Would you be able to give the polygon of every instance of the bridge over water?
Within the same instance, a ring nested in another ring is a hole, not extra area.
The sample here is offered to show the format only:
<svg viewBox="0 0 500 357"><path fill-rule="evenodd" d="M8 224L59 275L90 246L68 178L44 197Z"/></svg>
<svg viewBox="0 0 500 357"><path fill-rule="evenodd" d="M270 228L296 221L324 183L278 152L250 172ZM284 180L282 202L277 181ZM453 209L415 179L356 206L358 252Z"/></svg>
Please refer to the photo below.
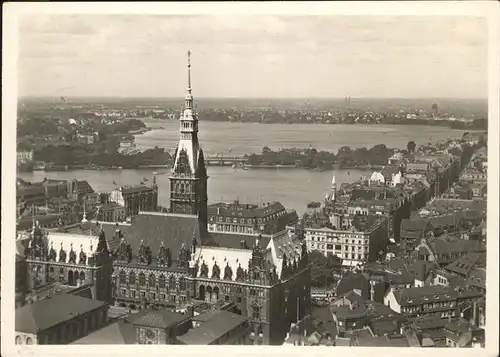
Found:
<svg viewBox="0 0 500 357"><path fill-rule="evenodd" d="M213 155L209 156L205 156L205 164L208 166L231 166L234 164L243 164L247 162L248 158L244 156L232 155Z"/></svg>

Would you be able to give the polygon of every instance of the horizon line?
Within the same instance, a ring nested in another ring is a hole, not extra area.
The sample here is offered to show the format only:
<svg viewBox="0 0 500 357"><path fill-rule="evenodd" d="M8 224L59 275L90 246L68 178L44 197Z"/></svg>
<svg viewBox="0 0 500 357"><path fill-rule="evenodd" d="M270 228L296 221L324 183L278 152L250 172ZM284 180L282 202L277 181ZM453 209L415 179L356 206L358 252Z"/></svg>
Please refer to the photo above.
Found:
<svg viewBox="0 0 500 357"><path fill-rule="evenodd" d="M195 99L240 99L252 100L256 99L275 100L322 100L343 99L347 98L354 99L370 99L374 100L387 99L430 99L453 100L465 99L480 100L489 100L488 96L484 97L449 97L431 96L427 97L423 96L419 97L415 96L416 97L379 97L361 96L357 97L349 96L337 97L339 96L325 97L261 97L243 96L239 97L229 96L197 96ZM25 95L23 96L18 96L18 99L35 98L39 99L50 98L58 98L63 97L67 99L75 98L78 99L167 99L184 100L184 97L158 96L113 96L107 95L103 96L67 95Z"/></svg>

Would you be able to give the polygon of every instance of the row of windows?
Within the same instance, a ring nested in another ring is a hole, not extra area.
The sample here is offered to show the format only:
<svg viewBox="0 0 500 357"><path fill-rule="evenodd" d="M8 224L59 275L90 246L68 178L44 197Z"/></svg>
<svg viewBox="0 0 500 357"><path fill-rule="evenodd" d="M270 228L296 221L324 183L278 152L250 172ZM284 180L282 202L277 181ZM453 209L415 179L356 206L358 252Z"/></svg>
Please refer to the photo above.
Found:
<svg viewBox="0 0 500 357"><path fill-rule="evenodd" d="M442 260L457 259L463 256L468 252L465 251L463 252L449 253L440 254L438 255L438 259Z"/></svg>
<svg viewBox="0 0 500 357"><path fill-rule="evenodd" d="M361 254L359 254L345 253L344 256L345 259L348 259L361 260L365 259L365 255Z"/></svg>
<svg viewBox="0 0 500 357"><path fill-rule="evenodd" d="M426 310L440 308L452 308L456 306L456 302L454 301L444 301L442 302L437 302L426 304L423 305L423 309Z"/></svg>
<svg viewBox="0 0 500 357"><path fill-rule="evenodd" d="M63 325L59 325L58 327L43 331L38 337L38 344L59 344L65 342L71 342L90 332L95 330L106 324L108 320L106 311L101 310L90 315L72 320ZM24 342L22 336L15 336L15 343L19 345L24 344L30 345L34 343L33 339L30 337L25 337Z"/></svg>
<svg viewBox="0 0 500 357"><path fill-rule="evenodd" d="M368 252L368 245L364 246L365 247L359 246L349 246L337 245L329 244L311 243L310 245L311 249L323 249L341 251L343 250L348 251L355 251L362 252L362 251L366 253Z"/></svg>
<svg viewBox="0 0 500 357"><path fill-rule="evenodd" d="M252 296L264 297L265 295L264 290L260 289L250 289L249 291L249 295Z"/></svg>
<svg viewBox="0 0 500 357"><path fill-rule="evenodd" d="M448 280L445 278L438 276L437 279L438 283L446 285L448 284Z"/></svg>
<svg viewBox="0 0 500 357"><path fill-rule="evenodd" d="M344 253L345 254L339 253L340 252L335 253L332 251L327 251L327 256L333 256L333 255L346 259L362 261L362 260L367 259L367 254L362 254Z"/></svg>
<svg viewBox="0 0 500 357"><path fill-rule="evenodd" d="M191 193L195 191L190 191L196 187L191 185L192 184L177 183L174 185L172 185L172 192L175 193Z"/></svg>
<svg viewBox="0 0 500 357"><path fill-rule="evenodd" d="M213 226L215 231L223 232L244 233L250 234L254 233L254 228L252 227L237 225L228 225L218 224Z"/></svg>
<svg viewBox="0 0 500 357"><path fill-rule="evenodd" d="M26 344L27 345L32 345L33 343L33 339L30 337L26 337L24 343L22 337L18 336L16 336L15 340L15 344L18 345Z"/></svg>
<svg viewBox="0 0 500 357"><path fill-rule="evenodd" d="M129 290L122 288L120 291L121 297L128 297L136 299L137 298L147 298L152 301L166 301L167 297L167 294L163 293L149 292L143 291ZM172 303L176 302L177 295L173 294L168 295L168 301ZM179 295L179 303L187 303L187 297L183 295Z"/></svg>
<svg viewBox="0 0 500 357"><path fill-rule="evenodd" d="M195 122L190 121L181 121L181 129L190 129L195 127L197 125L193 125L191 124Z"/></svg>
<svg viewBox="0 0 500 357"><path fill-rule="evenodd" d="M230 223L251 224L255 224L256 222L260 223L264 223L268 222L273 221L282 216L286 213L283 211L284 212L279 212L263 218L257 218L259 219L251 218L249 219L233 217L227 217L217 216L218 217L212 216L210 217L210 221L213 222L215 221L220 222Z"/></svg>
<svg viewBox="0 0 500 357"><path fill-rule="evenodd" d="M127 283L132 284L137 284L141 286L145 286L147 281L150 286L155 286L157 282L160 288L165 288L167 285L166 277L162 274L159 275L158 278L152 273L150 274L148 279L146 281L146 276L144 273L140 273L136 280L136 275L134 272L130 272L128 276L128 282L127 279L127 274L122 269L119 274L119 283L126 285ZM174 275L170 275L168 282L168 288L174 291L177 287L177 280ZM185 290L187 283L185 277L180 277L178 281L180 290Z"/></svg>
<svg viewBox="0 0 500 357"><path fill-rule="evenodd" d="M364 237L360 235L357 235L353 237L351 236L345 236L339 235L341 236L325 237L321 237L311 236L310 239L311 241L326 242L339 242L339 243L343 242L353 244L366 244L368 243L366 239L367 237L363 240ZM353 238L358 238L357 240L351 239ZM307 236L306 239L308 238Z"/></svg>

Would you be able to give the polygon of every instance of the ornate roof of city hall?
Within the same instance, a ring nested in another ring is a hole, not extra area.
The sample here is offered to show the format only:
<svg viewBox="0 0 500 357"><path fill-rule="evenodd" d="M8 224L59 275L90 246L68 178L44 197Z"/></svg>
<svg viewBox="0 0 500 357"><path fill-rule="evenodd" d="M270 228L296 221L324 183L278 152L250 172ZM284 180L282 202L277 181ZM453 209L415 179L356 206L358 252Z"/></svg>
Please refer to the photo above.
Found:
<svg viewBox="0 0 500 357"><path fill-rule="evenodd" d="M104 222L101 224L104 230L107 240L114 240L117 229L121 232L127 244L130 244L134 255L138 252L142 241L145 245L150 247L154 257L155 257L163 241L164 246L170 249L173 259L175 260L183 244L187 250L191 245L194 237L198 246L211 246L216 244L211 235L197 216L154 212L141 212L135 219L132 224L112 224Z"/></svg>

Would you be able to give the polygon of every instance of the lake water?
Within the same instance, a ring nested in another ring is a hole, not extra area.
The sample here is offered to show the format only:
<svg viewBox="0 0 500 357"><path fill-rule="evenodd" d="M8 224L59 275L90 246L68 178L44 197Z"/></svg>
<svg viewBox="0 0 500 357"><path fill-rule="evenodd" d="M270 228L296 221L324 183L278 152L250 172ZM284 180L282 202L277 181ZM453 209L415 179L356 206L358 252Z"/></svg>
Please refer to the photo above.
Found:
<svg viewBox="0 0 500 357"><path fill-rule="evenodd" d="M199 139L206 155L223 154L228 154L230 149L232 153L239 154L260 153L263 146L268 146L273 149L296 147L301 148L308 148L311 144L315 149L336 152L341 146L349 146L353 148L364 147L370 148L375 145L383 143L392 148L406 148L408 141L413 140L417 145L425 143L438 141L450 137L460 137L465 131L436 126L370 125L360 125L338 124L334 125L316 124L265 124L253 123L205 122L200 120L199 124L200 130ZM179 122L175 120L162 121L156 120L144 120L147 126L153 128L163 127L163 129L156 129L136 137L136 144L143 148L150 148L157 146L173 150L178 142L179 134Z"/></svg>
<svg viewBox="0 0 500 357"><path fill-rule="evenodd" d="M370 147L382 143L393 148L405 148L408 141L413 140L418 144L441 140L450 137L461 137L464 131L447 129L442 127L412 126L328 125L275 124L204 122L200 121L200 141L206 155L229 154L229 148L232 154L259 153L265 144L273 149L293 147L305 148L311 145L319 150L336 151L340 147L346 145L352 147ZM252 203L280 201L288 208L295 208L300 215L305 211L307 202L322 200L330 187L332 175L336 176L337 184L358 180L362 176L369 176L371 172L364 170L311 171L302 169L262 169L234 170L229 167L208 166L208 196L209 202L240 200L243 203ZM119 185L127 185L139 184L145 177L151 183L154 171L162 170L109 170L101 171L80 170L67 172L47 172L19 173L20 178L31 181L41 181L44 177L67 180L75 178L88 181L96 191L105 191L115 188L114 181ZM147 126L165 129L156 129L136 137L136 143L143 148L158 146L173 150L178 141L178 121L164 121L146 120ZM157 176L160 206L168 206L169 198L168 172Z"/></svg>

